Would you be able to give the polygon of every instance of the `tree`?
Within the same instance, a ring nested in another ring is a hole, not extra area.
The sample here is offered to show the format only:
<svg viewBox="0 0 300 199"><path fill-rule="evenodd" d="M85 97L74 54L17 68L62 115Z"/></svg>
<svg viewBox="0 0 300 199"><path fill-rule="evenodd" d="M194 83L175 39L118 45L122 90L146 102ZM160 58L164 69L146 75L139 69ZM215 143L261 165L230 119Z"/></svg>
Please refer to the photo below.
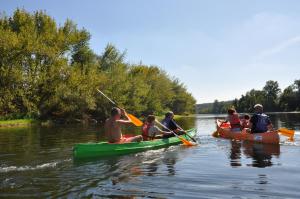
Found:
<svg viewBox="0 0 300 199"><path fill-rule="evenodd" d="M277 109L278 101L278 97L280 93L281 90L280 89L277 81L275 81L269 80L271 81L267 81L265 86L264 86L263 90L265 93L266 99L265 97L264 109L267 111L276 111Z"/></svg>
<svg viewBox="0 0 300 199"><path fill-rule="evenodd" d="M36 117L42 119L55 119L62 118L66 120L77 118L94 117L101 119L107 117L112 106L108 101L96 92L96 88L99 88L122 106L139 115L151 113L160 114L170 109L179 114L193 112L195 100L191 94L187 92L185 86L176 79L169 77L166 72L156 66L138 65L129 64L124 61L126 52L120 52L113 44L108 44L101 55L96 55L89 46L90 34L87 30L78 28L72 21L68 20L61 26L57 25L54 19L49 16L44 12L38 11L31 13L24 10L17 9L11 17L4 16L0 18L0 109L0 117L6 117L10 116L17 117Z"/></svg>
<svg viewBox="0 0 300 199"><path fill-rule="evenodd" d="M279 99L279 103L281 110L286 111L291 111L300 110L300 80L295 80L293 84L287 87L283 92Z"/></svg>

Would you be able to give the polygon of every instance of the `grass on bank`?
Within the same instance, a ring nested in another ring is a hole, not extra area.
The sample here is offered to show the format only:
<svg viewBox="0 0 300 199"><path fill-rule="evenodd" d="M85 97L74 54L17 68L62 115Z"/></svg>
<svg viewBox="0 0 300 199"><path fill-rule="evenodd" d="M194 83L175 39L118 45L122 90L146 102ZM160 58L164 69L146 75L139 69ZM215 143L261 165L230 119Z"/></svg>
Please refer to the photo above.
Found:
<svg viewBox="0 0 300 199"><path fill-rule="evenodd" d="M30 119L16 119L14 120L0 120L0 127L7 127L22 126L26 126L31 125L31 124L36 122L36 120Z"/></svg>
<svg viewBox="0 0 300 199"><path fill-rule="evenodd" d="M15 119L11 120L0 120L0 128L3 127L23 127L30 126L30 125L38 122L37 120L33 119ZM174 118L176 120L183 118L190 117L195 117L195 115L191 114L189 115L175 115ZM41 125L48 126L52 125L52 122L49 120L50 121L42 122ZM161 115L156 117L158 118L156 119L160 120L164 119L164 115Z"/></svg>

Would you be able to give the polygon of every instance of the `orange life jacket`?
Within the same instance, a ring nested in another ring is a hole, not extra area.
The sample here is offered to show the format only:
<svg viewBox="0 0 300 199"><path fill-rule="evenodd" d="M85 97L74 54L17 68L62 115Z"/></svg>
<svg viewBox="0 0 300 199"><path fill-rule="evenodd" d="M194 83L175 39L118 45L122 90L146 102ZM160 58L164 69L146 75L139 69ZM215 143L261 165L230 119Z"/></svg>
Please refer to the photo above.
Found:
<svg viewBox="0 0 300 199"><path fill-rule="evenodd" d="M231 126L231 128L240 128L241 126L240 122L239 115L235 113L236 114L234 114L229 117L229 121Z"/></svg>

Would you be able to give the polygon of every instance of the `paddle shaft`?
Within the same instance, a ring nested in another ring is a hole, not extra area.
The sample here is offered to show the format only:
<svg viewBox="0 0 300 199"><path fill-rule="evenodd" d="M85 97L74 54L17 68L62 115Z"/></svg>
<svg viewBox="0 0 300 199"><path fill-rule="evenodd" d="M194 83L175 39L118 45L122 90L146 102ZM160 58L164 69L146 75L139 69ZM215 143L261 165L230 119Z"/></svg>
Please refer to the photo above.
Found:
<svg viewBox="0 0 300 199"><path fill-rule="evenodd" d="M177 125L184 133L186 135L195 142L196 142L196 140L184 131L182 127L177 124Z"/></svg>
<svg viewBox="0 0 300 199"><path fill-rule="evenodd" d="M155 120L157 123L163 127L171 132L177 137L179 137L175 132L171 130L161 123L159 121Z"/></svg>
<svg viewBox="0 0 300 199"><path fill-rule="evenodd" d="M101 94L107 99L114 105L119 108L120 108L117 104L117 103L112 100L101 91L98 89L96 90Z"/></svg>

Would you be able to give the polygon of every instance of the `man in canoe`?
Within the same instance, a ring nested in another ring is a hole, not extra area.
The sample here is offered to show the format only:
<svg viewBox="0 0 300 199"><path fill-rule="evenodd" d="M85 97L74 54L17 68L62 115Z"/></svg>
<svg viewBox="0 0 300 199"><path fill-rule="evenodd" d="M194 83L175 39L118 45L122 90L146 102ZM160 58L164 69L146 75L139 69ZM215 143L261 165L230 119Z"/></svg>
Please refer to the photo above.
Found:
<svg viewBox="0 0 300 199"><path fill-rule="evenodd" d="M142 136L140 136L140 135L128 138L124 138L121 131L121 126L125 125L129 125L133 123L128 119L128 118L126 113L124 109L120 109L115 107L111 109L111 114L110 118L107 119L104 126L105 128L105 134L107 138L109 143L121 143L134 142L138 142L142 141ZM125 119L121 119L121 116L124 116Z"/></svg>
<svg viewBox="0 0 300 199"><path fill-rule="evenodd" d="M251 117L250 121L250 125L251 133L262 133L273 130L273 126L270 119L267 115L263 113L263 106L260 104L256 104L254 107L255 112L253 116Z"/></svg>
<svg viewBox="0 0 300 199"><path fill-rule="evenodd" d="M185 131L175 122L174 117L174 113L171 111L170 111L165 114L165 118L163 119L161 123L166 127L168 128L163 130L171 130L175 132L176 134L181 135L185 133ZM170 134L169 137L175 136L174 134Z"/></svg>
<svg viewBox="0 0 300 199"><path fill-rule="evenodd" d="M142 128L142 133L143 139L144 141L148 140L152 140L156 138L163 138L170 137L174 134L172 132L164 131L160 129L160 128L155 125L155 122L156 120L154 115L148 115L148 116L145 123Z"/></svg>

